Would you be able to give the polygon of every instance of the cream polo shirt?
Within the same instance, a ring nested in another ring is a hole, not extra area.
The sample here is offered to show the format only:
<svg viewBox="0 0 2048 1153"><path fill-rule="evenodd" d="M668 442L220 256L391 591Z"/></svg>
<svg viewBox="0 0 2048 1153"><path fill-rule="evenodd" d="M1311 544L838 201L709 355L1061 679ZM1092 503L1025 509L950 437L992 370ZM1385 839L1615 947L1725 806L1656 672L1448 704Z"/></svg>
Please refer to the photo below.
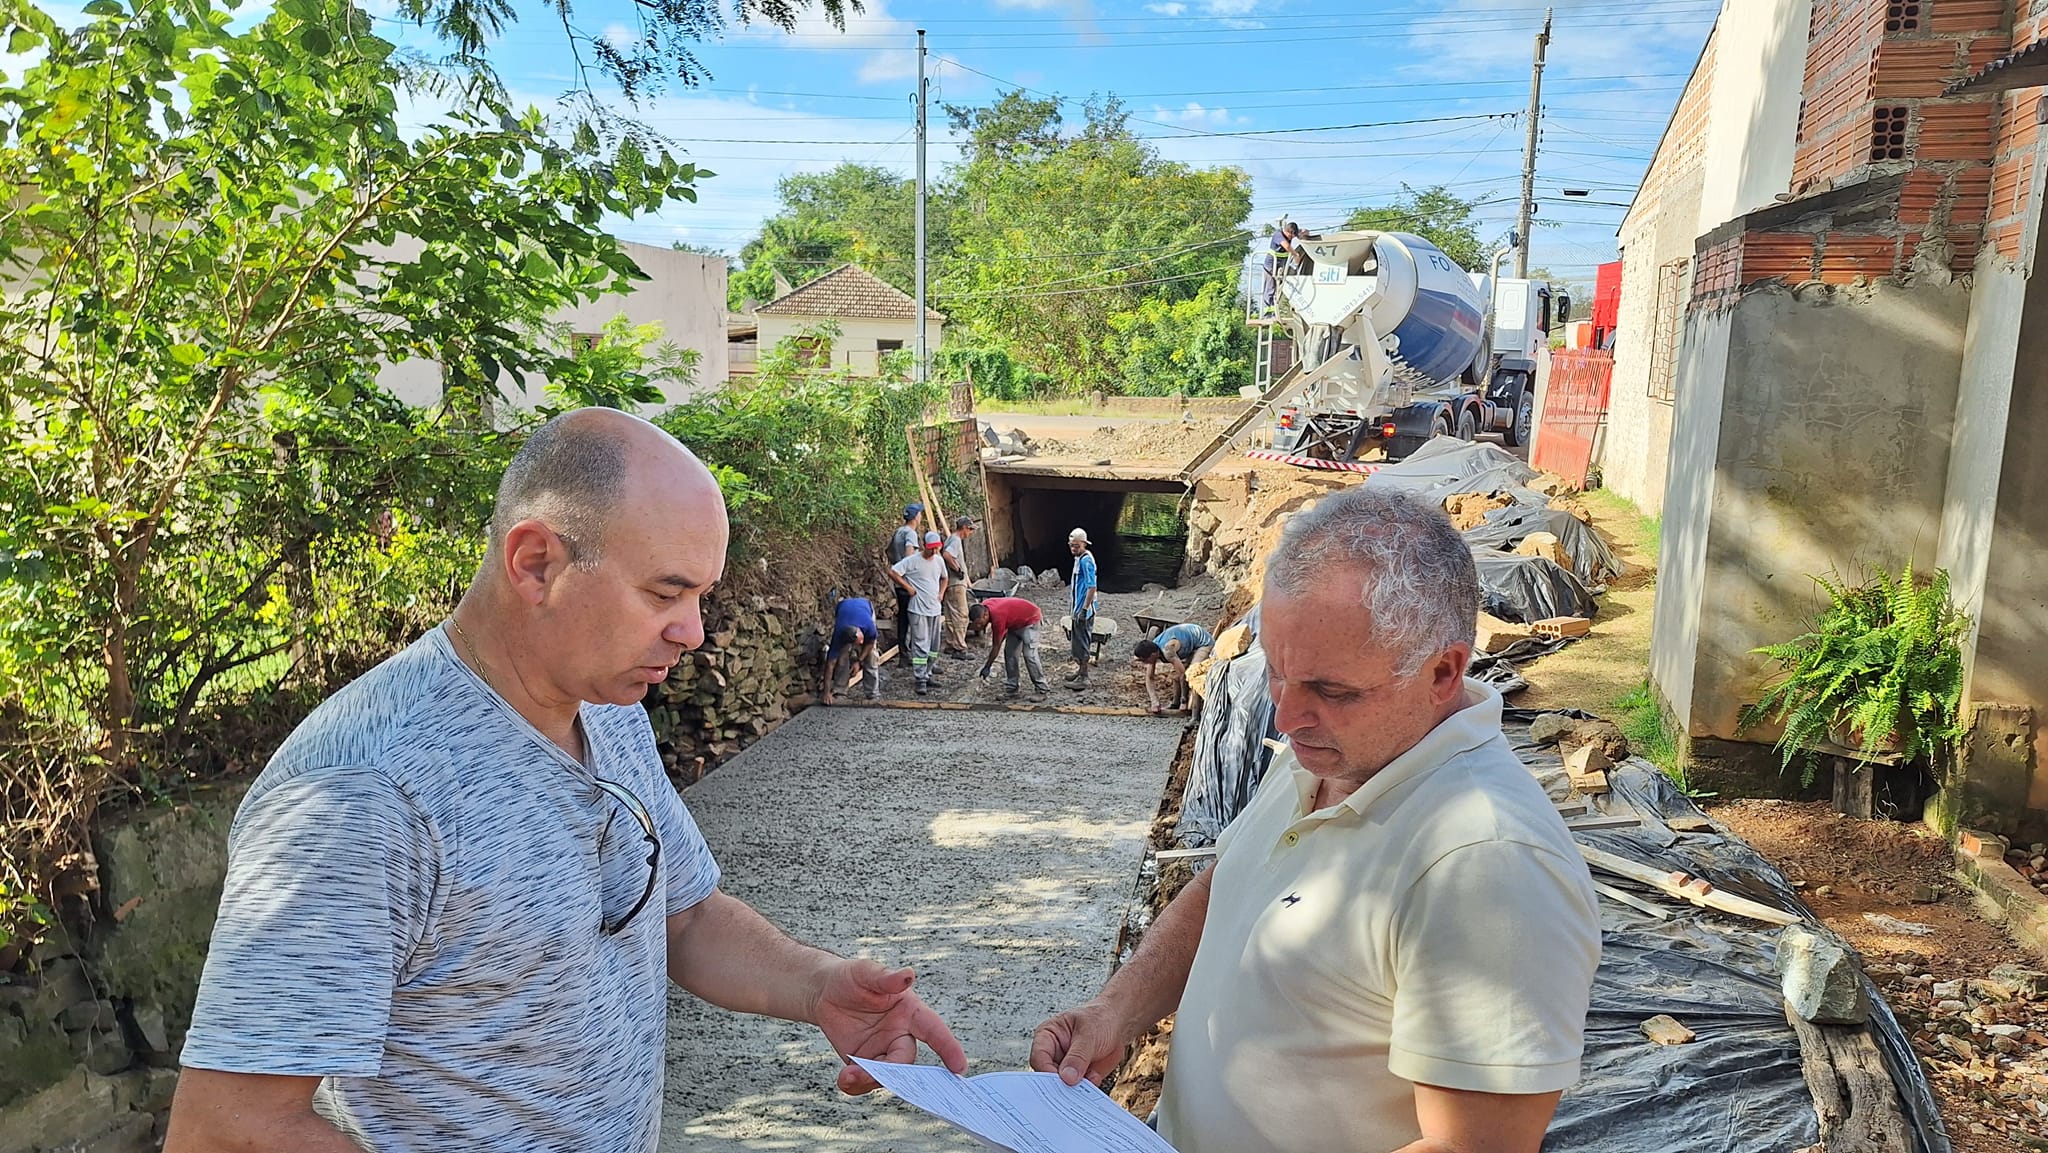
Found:
<svg viewBox="0 0 2048 1153"><path fill-rule="evenodd" d="M1555 808L1501 735L1501 696L1468 678L1465 705L1338 805L1309 813L1317 781L1288 751L1277 754L1257 795L1223 835L1204 929L1180 1007L1159 1112L1159 1132L1182 1153L1323 1153L1392 1150L1419 1138L1411 1082L1494 1093L1529 1094L1565 1089L1579 1077L1586 1011L1601 947L1596 899L1586 867Z"/></svg>

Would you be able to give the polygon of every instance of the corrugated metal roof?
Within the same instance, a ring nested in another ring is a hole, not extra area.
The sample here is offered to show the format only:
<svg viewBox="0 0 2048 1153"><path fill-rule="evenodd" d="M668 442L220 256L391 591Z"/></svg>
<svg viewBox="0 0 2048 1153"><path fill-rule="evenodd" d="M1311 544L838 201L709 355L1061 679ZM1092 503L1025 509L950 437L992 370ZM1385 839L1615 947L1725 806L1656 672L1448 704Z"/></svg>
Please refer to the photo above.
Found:
<svg viewBox="0 0 2048 1153"><path fill-rule="evenodd" d="M759 307L755 315L805 316L916 320L916 306L912 297L855 265L845 264ZM935 310L927 309L927 320L943 322L946 318Z"/></svg>
<svg viewBox="0 0 2048 1153"><path fill-rule="evenodd" d="M2017 88L2048 85L2048 40L2042 40L1991 62L1979 72L1965 79L1949 84L1944 90L1943 95L1973 94L2005 91Z"/></svg>

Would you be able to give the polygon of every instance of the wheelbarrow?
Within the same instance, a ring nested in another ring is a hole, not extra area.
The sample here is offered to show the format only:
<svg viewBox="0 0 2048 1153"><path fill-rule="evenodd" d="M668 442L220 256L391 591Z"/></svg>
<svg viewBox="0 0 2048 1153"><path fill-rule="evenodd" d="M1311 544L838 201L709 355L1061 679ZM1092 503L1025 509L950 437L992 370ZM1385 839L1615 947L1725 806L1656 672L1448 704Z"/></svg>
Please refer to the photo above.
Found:
<svg viewBox="0 0 2048 1153"><path fill-rule="evenodd" d="M1117 621L1097 615L1093 620L1090 641L1091 662L1099 665L1104 647L1117 633ZM1069 615L1061 619L1061 630L1071 638L1074 625L1073 617Z"/></svg>

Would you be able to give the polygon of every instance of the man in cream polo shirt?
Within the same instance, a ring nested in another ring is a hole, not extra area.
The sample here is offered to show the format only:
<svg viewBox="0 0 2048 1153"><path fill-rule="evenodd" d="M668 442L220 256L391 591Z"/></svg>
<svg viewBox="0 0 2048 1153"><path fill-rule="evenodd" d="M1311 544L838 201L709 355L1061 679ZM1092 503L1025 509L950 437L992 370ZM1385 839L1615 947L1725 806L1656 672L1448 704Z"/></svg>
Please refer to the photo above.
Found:
<svg viewBox="0 0 2048 1153"><path fill-rule="evenodd" d="M1341 1151L1536 1153L1561 1093L1579 1077L1585 1015L1601 943L1591 880L1560 817L1500 733L1501 697L1466 676L1480 591L1469 548L1440 510L1400 495L1356 487L1292 519L1267 567L1261 630L1277 724L1291 748L1275 756L1257 795L1220 839L1218 863L1190 884L1147 933L1140 950L1089 1003L1045 1022L1034 1039L1032 1065L1074 1081L1106 1075L1135 1036L1178 1009L1158 1126L1181 1153L1335 1153Z"/></svg>

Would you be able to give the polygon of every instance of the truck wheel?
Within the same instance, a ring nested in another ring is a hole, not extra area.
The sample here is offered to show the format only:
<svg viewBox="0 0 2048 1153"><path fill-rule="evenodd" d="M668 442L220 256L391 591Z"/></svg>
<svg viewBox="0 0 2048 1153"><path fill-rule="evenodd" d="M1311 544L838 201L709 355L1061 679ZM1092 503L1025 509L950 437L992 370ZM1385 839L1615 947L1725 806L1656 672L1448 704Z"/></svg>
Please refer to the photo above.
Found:
<svg viewBox="0 0 2048 1153"><path fill-rule="evenodd" d="M1461 409L1457 420L1456 435L1457 439L1470 442L1476 440L1478 433L1478 421L1476 411L1470 406Z"/></svg>
<svg viewBox="0 0 2048 1153"><path fill-rule="evenodd" d="M1525 383L1519 392L1515 402L1513 419L1504 435L1505 442L1511 447L1522 447L1530 444L1533 433L1533 413L1534 405L1533 388Z"/></svg>
<svg viewBox="0 0 2048 1153"><path fill-rule="evenodd" d="M1431 437L1446 436L1453 435L1453 426L1449 413L1440 408L1433 418L1432 425Z"/></svg>

